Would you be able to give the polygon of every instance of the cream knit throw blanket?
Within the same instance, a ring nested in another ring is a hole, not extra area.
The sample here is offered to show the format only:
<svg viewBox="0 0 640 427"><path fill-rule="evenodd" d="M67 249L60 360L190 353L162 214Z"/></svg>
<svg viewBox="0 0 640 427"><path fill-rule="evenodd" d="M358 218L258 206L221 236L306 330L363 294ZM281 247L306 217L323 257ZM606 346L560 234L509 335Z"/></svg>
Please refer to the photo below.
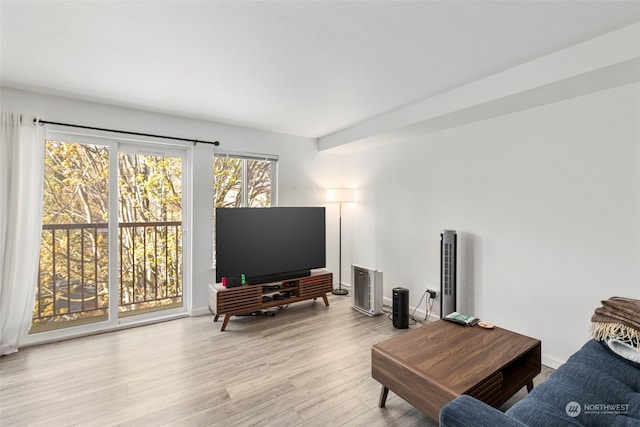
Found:
<svg viewBox="0 0 640 427"><path fill-rule="evenodd" d="M591 320L590 332L593 338L600 341L605 341L612 350L623 357L636 362L640 362L640 300L618 297L613 297L609 299L602 301L603 306L597 308Z"/></svg>

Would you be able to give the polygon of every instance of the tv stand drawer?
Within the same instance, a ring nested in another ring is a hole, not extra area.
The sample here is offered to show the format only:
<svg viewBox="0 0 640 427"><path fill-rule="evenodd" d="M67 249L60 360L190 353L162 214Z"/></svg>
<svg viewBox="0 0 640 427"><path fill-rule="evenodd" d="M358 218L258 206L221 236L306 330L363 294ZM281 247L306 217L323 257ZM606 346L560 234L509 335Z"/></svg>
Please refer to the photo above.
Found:
<svg viewBox="0 0 640 427"><path fill-rule="evenodd" d="M216 293L217 299L215 307L216 314L246 312L257 310L261 304L262 298L261 287L257 286L243 286L235 288L226 289Z"/></svg>
<svg viewBox="0 0 640 427"><path fill-rule="evenodd" d="M332 278L332 274L319 275L313 275L299 280L299 296L302 298L314 298L332 292L333 281Z"/></svg>

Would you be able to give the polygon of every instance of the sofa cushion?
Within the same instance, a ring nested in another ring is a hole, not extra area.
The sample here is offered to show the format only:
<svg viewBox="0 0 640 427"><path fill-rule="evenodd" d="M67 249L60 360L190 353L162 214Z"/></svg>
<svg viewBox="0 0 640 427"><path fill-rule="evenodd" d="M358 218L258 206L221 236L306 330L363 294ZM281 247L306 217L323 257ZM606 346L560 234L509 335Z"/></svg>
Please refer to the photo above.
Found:
<svg viewBox="0 0 640 427"><path fill-rule="evenodd" d="M512 418L507 416L499 410L484 403L468 395L463 395L445 405L440 411L439 422L440 427L521 427L527 426Z"/></svg>
<svg viewBox="0 0 640 427"><path fill-rule="evenodd" d="M586 426L640 426L640 370L637 365L620 358L594 340L590 340L563 365L558 368L547 380L538 386L524 399L508 410L506 414L529 426L539 426L543 427L572 425L576 422Z"/></svg>

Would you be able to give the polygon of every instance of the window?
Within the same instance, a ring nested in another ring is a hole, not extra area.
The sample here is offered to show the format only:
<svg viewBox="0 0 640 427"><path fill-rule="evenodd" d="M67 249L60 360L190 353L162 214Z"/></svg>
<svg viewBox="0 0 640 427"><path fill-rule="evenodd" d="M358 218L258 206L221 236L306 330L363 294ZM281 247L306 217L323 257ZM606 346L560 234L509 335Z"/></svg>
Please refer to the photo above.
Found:
<svg viewBox="0 0 640 427"><path fill-rule="evenodd" d="M214 207L266 207L273 206L274 195L275 167L276 157L259 157L237 156L222 154L216 154L214 158L215 196Z"/></svg>

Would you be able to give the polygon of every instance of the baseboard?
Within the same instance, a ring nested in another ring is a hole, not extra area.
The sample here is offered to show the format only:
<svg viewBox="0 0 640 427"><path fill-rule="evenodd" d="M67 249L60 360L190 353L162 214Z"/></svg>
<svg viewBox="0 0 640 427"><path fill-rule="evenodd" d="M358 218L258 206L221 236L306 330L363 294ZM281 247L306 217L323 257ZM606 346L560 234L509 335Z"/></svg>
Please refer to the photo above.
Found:
<svg viewBox="0 0 640 427"><path fill-rule="evenodd" d="M417 308L413 306L409 306L409 313L410 317L414 318L414 320L424 321L427 317L427 313L426 309ZM392 307L393 306L393 302L392 298L383 297L383 301L384 305ZM428 319L431 323L431 321L439 320L441 318L437 314L432 312Z"/></svg>
<svg viewBox="0 0 640 427"><path fill-rule="evenodd" d="M556 369L566 362L566 360L557 359L557 358L542 354L542 364L551 368Z"/></svg>
<svg viewBox="0 0 640 427"><path fill-rule="evenodd" d="M192 317L196 317L206 315L210 315L211 313L208 306L193 308L189 311L189 315Z"/></svg>

